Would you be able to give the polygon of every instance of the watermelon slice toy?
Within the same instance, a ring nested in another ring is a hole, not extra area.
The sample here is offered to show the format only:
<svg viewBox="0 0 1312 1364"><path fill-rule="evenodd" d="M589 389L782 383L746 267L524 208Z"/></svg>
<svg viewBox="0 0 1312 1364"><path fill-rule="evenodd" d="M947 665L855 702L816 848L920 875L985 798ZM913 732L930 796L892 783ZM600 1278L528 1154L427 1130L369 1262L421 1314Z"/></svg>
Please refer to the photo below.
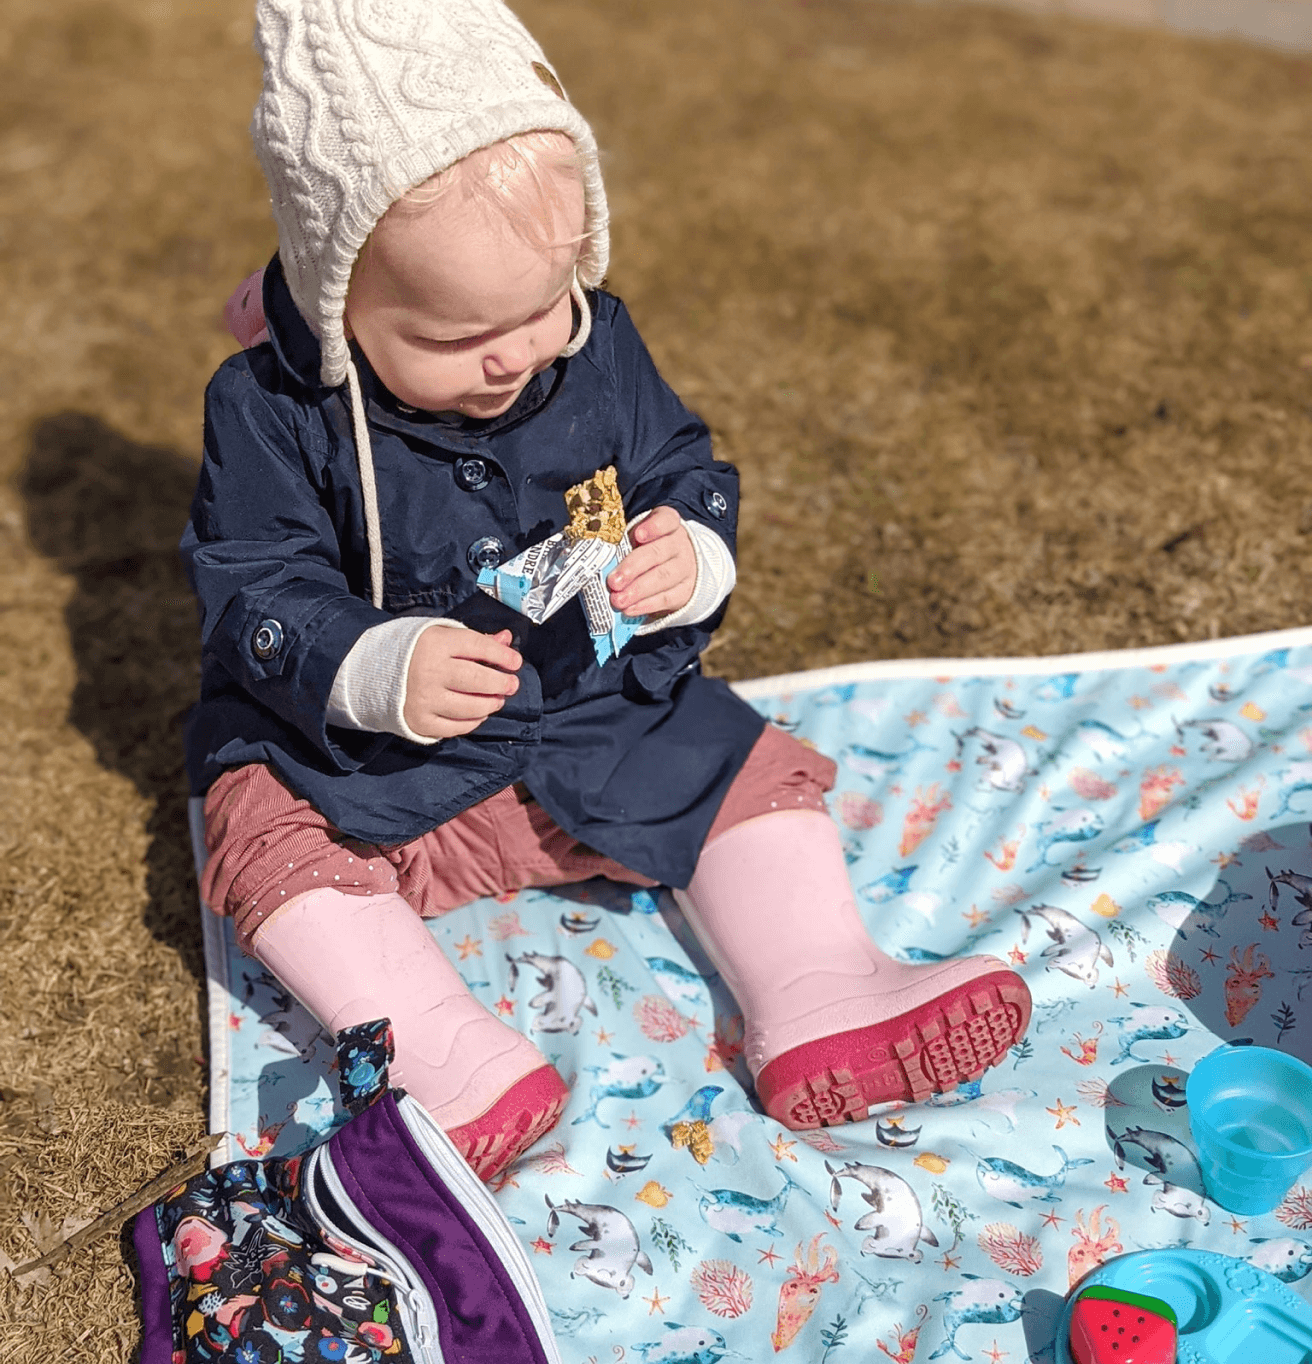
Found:
<svg viewBox="0 0 1312 1364"><path fill-rule="evenodd" d="M1069 1345L1075 1364L1176 1364L1177 1323L1176 1313L1167 1303L1154 1297L1096 1284L1080 1292L1075 1301L1070 1322Z"/></svg>

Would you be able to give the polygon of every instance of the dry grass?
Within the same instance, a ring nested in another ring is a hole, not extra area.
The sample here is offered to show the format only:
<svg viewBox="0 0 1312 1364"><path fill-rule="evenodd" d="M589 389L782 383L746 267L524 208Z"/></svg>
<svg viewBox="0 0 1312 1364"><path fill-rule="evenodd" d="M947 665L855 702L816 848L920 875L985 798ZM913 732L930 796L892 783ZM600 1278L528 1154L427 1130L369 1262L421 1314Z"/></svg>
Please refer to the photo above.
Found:
<svg viewBox="0 0 1312 1364"><path fill-rule="evenodd" d="M1300 624L1312 579L1304 533L1312 528L1310 250L1303 220L1312 149L1308 62L1241 48L964 7L753 0L527 0L520 7L600 133L614 209L614 276L670 379L711 422L746 486L739 592L710 663L737 677L872 657L1060 651L1132 645ZM274 238L245 130L258 81L246 0L8 0L0 48L0 554L0 690L7 722L0 760L0 1251L17 1261L167 1167L205 1126L200 957L185 833L179 726L196 684L194 617L173 552L198 454L201 390L229 346L214 320L229 287L270 253ZM46 1284L0 1283L0 1357L15 1364L129 1357L137 1335L130 1272L113 1238L76 1255Z"/></svg>

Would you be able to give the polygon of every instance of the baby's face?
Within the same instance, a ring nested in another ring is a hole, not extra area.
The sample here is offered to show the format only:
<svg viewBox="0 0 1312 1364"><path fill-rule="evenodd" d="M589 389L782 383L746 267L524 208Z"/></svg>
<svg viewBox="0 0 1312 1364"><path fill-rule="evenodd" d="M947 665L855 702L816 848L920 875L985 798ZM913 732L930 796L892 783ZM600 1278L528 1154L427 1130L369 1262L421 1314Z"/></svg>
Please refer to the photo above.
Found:
<svg viewBox="0 0 1312 1364"><path fill-rule="evenodd" d="M356 263L345 307L346 333L357 341L380 380L399 401L422 410L490 419L507 411L530 378L553 362L568 343L573 326L569 287L579 248L575 245L545 251L522 240L495 211L452 192L421 212L393 210L383 217ZM554 225L552 240L571 241L582 234L584 211L582 187L573 184Z"/></svg>

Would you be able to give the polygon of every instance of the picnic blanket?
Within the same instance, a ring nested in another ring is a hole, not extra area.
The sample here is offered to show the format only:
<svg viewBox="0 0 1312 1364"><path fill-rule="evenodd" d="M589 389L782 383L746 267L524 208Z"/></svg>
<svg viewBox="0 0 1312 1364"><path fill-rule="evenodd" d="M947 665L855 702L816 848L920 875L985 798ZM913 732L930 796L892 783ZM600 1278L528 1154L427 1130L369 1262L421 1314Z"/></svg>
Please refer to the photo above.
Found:
<svg viewBox="0 0 1312 1364"><path fill-rule="evenodd" d="M770 719L839 761L830 807L842 827L858 905L882 947L909 962L987 950L1025 974L1036 1004L1028 1035L981 1081L925 1104L891 1108L862 1124L790 1133L758 1111L741 1056L742 1021L665 891L637 891L602 882L475 903L429 925L478 998L534 1037L574 1092L560 1125L495 1182L495 1194L532 1255L566 1361L695 1364L786 1355L795 1361L1050 1360L1054 1321L1070 1283L1123 1250L1187 1245L1238 1257L1307 1293L1312 1279L1312 1176L1266 1217L1234 1217L1206 1199L1190 1137L1184 1087L1191 1065L1221 1041L1242 1039L1312 1057L1312 629L1152 650L1055 658L870 663L743 683L737 690ZM210 999L212 1128L229 1134L215 1161L295 1152L341 1121L328 1039L276 983L236 949L229 922L203 911ZM575 1008L547 1013L544 982L564 980Z"/></svg>

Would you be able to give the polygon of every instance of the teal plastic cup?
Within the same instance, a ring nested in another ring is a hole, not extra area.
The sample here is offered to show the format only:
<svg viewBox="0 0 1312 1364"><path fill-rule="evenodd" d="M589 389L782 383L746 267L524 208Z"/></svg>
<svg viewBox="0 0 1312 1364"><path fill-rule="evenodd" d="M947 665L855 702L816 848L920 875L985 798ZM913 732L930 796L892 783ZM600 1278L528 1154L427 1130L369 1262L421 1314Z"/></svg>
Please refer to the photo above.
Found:
<svg viewBox="0 0 1312 1364"><path fill-rule="evenodd" d="M1240 1215L1259 1215L1272 1211L1312 1163L1312 1067L1289 1055L1266 1047L1226 1045L1211 1052L1195 1065L1185 1085L1189 1119L1207 1193L1222 1208Z"/></svg>

